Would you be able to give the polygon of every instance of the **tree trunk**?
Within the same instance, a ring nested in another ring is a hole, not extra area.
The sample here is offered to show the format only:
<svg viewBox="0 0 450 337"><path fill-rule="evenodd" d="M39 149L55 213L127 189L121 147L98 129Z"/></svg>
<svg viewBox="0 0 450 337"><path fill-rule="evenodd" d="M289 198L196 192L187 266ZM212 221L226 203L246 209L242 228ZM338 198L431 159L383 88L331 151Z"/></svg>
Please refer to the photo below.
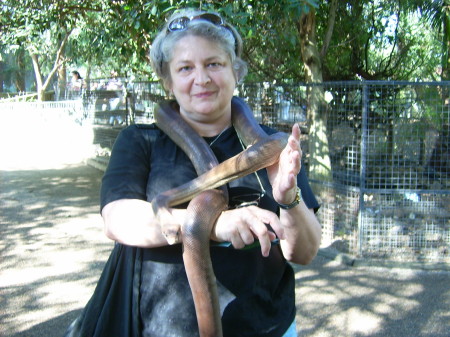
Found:
<svg viewBox="0 0 450 337"><path fill-rule="evenodd" d="M43 89L42 75L39 63L38 55L34 54L31 54L31 57L34 70L35 74L36 84L36 89L38 97L38 101L43 101L44 96L45 88Z"/></svg>
<svg viewBox="0 0 450 337"><path fill-rule="evenodd" d="M5 63L2 61L0 61L0 93L4 91L3 87L4 79L4 69Z"/></svg>
<svg viewBox="0 0 450 337"><path fill-rule="evenodd" d="M15 55L16 59L17 70L15 73L14 84L18 92L25 92L26 89L25 84L25 62L24 58L25 56L25 52L23 48L19 48L16 53Z"/></svg>
<svg viewBox="0 0 450 337"><path fill-rule="evenodd" d="M324 98L324 88L319 84L323 82L321 57L318 49L315 31L315 12L312 8L307 14L302 15L299 22L298 27L300 38L300 42L302 57L306 72L306 82L311 84L308 93L308 106L307 111L310 128L308 140L309 146L309 175L311 179L323 181L332 181L331 163L329 153L329 147L327 135L327 113L326 104Z"/></svg>
<svg viewBox="0 0 450 337"><path fill-rule="evenodd" d="M62 65L58 70L58 92L55 96L57 100L60 99L65 98L65 96L67 85L66 73L67 69L65 65Z"/></svg>
<svg viewBox="0 0 450 337"><path fill-rule="evenodd" d="M33 53L31 55L33 66L35 73L37 87L38 101L44 101L45 92L51 82L51 80L54 75L63 64L63 58L65 46L70 35L71 31L66 33L64 38L61 42L55 58L55 61L52 69L43 83L43 78L38 60L38 55Z"/></svg>
<svg viewBox="0 0 450 337"><path fill-rule="evenodd" d="M450 80L450 53L449 55L450 47L450 0L445 0L443 3L443 34L442 49L443 47L442 56L442 75L441 77L443 81Z"/></svg>
<svg viewBox="0 0 450 337"><path fill-rule="evenodd" d="M91 71L92 69L90 60L88 60L87 64L87 68L86 72L85 81L87 90L90 90L91 80Z"/></svg>

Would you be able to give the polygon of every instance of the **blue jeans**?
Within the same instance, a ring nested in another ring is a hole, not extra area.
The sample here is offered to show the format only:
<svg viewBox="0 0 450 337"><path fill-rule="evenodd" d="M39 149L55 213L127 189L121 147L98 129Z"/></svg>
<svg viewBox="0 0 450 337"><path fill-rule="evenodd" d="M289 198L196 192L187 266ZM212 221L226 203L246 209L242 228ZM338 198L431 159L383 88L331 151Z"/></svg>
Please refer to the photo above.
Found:
<svg viewBox="0 0 450 337"><path fill-rule="evenodd" d="M296 326L296 324L295 319L294 321L282 337L297 337Z"/></svg>

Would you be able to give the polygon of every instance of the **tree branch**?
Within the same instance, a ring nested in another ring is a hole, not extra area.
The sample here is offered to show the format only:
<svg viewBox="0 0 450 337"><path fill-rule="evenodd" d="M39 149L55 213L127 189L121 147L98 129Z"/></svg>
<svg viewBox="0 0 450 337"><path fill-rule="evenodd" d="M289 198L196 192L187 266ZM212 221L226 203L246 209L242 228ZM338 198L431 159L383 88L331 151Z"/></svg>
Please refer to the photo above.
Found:
<svg viewBox="0 0 450 337"><path fill-rule="evenodd" d="M338 3L338 1L336 0L331 0L331 4L330 6L327 25L327 29L325 35L323 45L320 54L320 56L322 60L324 59L328 49L334 29L335 22Z"/></svg>
<svg viewBox="0 0 450 337"><path fill-rule="evenodd" d="M38 59L38 55L34 53L32 53L31 56L33 67L35 72L35 76L37 85L37 90L42 87L42 76Z"/></svg>
<svg viewBox="0 0 450 337"><path fill-rule="evenodd" d="M47 78L44 84L43 85L43 89L47 88L52 78L56 72L63 63L62 55L68 39L72 31L72 29L67 32L58 49L54 65Z"/></svg>

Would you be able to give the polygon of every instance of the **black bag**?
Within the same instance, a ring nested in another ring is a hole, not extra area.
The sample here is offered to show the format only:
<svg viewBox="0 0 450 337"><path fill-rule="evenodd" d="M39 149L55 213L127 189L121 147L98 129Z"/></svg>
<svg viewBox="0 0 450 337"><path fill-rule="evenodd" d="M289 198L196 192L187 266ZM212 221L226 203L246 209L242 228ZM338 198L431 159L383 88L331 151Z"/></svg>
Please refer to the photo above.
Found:
<svg viewBox="0 0 450 337"><path fill-rule="evenodd" d="M139 314L139 292L141 260L141 249L139 248L126 246L116 243L104 268L93 295L80 315L69 327L65 333L64 337L140 337L141 335L141 326Z"/></svg>

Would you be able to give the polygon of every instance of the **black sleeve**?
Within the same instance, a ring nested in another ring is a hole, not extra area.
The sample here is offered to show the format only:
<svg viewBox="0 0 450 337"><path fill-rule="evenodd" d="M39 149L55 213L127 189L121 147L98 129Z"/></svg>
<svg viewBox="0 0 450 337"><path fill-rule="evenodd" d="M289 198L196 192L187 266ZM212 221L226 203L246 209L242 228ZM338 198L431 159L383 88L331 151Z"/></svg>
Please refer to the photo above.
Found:
<svg viewBox="0 0 450 337"><path fill-rule="evenodd" d="M109 163L102 180L100 199L101 202L100 209L110 202L121 199L137 199L146 200L146 189L148 177L150 169L150 162L152 135L156 130L149 127L141 127L137 125L132 125L122 130L115 141L112 151Z"/></svg>
<svg viewBox="0 0 450 337"><path fill-rule="evenodd" d="M301 169L297 177L297 184L300 188L302 193L302 198L304 202L309 209L314 209L314 212L317 212L320 207L320 205L315 197L315 196L309 184L304 166L302 165Z"/></svg>

